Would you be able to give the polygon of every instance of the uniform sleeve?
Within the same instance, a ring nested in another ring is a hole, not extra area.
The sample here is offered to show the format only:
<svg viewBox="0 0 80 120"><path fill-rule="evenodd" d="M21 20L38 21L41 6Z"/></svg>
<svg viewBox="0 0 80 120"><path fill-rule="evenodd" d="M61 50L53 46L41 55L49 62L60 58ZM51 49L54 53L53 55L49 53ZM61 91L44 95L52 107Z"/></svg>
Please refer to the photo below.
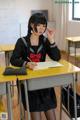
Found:
<svg viewBox="0 0 80 120"><path fill-rule="evenodd" d="M12 65L20 67L24 64L25 61L22 59L22 54L23 54L22 50L24 46L23 41L20 39L18 39L17 44L16 42L15 48L11 57L10 61Z"/></svg>
<svg viewBox="0 0 80 120"><path fill-rule="evenodd" d="M46 41L46 50L48 55L52 60L57 61L61 59L61 56L60 51L55 42L52 44L49 43L48 38Z"/></svg>

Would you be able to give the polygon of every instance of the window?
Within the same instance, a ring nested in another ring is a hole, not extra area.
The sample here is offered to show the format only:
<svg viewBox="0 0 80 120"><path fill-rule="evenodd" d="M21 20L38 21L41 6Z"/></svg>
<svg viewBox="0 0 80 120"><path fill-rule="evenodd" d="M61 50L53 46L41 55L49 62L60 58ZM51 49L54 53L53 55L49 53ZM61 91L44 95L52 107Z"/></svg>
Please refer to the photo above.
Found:
<svg viewBox="0 0 80 120"><path fill-rule="evenodd" d="M72 19L75 20L80 20L80 0L73 0L72 5Z"/></svg>

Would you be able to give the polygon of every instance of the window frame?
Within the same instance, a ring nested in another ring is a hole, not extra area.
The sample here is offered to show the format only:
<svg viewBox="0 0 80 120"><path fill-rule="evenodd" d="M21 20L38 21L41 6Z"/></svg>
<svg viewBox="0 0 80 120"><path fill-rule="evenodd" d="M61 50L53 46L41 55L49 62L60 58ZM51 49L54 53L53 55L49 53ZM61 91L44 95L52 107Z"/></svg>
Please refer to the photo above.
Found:
<svg viewBox="0 0 80 120"><path fill-rule="evenodd" d="M74 16L75 6L75 0L72 0L72 20L75 20L80 21L80 18Z"/></svg>

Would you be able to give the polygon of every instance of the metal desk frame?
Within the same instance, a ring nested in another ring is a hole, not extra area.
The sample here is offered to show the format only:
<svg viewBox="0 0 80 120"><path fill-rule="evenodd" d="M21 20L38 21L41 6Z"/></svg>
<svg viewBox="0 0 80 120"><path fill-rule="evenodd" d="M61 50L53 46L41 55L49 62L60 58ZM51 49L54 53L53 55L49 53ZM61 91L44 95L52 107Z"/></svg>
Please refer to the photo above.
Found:
<svg viewBox="0 0 80 120"><path fill-rule="evenodd" d="M77 58L76 49L79 48L80 48L80 37L74 36L76 37L67 37L66 39L68 43L68 61L69 59L70 51L70 47L74 47L74 51L75 63L77 66L76 56Z"/></svg>
<svg viewBox="0 0 80 120"><path fill-rule="evenodd" d="M31 120L30 115L29 108L28 93L27 91L26 93L26 91L31 90L35 90L39 89L52 87L59 86L68 85L72 83L73 84L74 92L74 100L75 114L75 120L77 120L77 116L76 101L76 88L75 79L75 75L71 74L62 74L64 75L60 75L45 77L39 78L35 78L28 80L23 80L24 82L25 89L26 103L26 105L28 113L28 120ZM60 120L61 118L61 113L60 115Z"/></svg>
<svg viewBox="0 0 80 120"><path fill-rule="evenodd" d="M39 75L36 77L36 72L35 72L35 75L33 75L34 73L33 71L32 74L29 74L28 78L27 76L25 76L23 77L23 76L21 77L21 76L18 76L18 79L19 81L23 81L25 87L25 96L26 96L26 107L27 107L27 111L28 111L28 120L32 120L30 119L30 112L29 112L29 101L28 101L28 92L27 92L28 90L38 90L38 89L43 89L43 88L50 88L50 87L55 87L55 86L64 86L64 85L69 85L69 84L72 84L73 85L73 89L74 89L74 110L75 110L75 120L77 120L77 108L76 108L76 81L75 78L76 76L75 75L77 72L80 72L80 69L79 68L77 69L77 67L72 65L67 67L68 64L65 65L62 69L60 69L58 68L58 69L56 69L56 70L61 70L61 74L59 73L59 74L53 74L53 72L55 72L55 69L54 68L50 68L50 70L49 70L49 75L48 75L47 74L45 75L45 74L43 74L43 76L41 77L41 75L40 75L41 73L45 73L47 70L41 72L41 71L37 73ZM65 73L64 73L63 68L65 69ZM70 71L68 70L68 67L69 67ZM60 114L60 119L61 119L61 114ZM67 73L66 70L68 70ZM52 74L50 73L52 71ZM67 69L65 69L67 67ZM34 76L32 77L32 75ZM28 79L26 80L26 79ZM71 70L72 70L72 71ZM71 71L71 72L70 72Z"/></svg>

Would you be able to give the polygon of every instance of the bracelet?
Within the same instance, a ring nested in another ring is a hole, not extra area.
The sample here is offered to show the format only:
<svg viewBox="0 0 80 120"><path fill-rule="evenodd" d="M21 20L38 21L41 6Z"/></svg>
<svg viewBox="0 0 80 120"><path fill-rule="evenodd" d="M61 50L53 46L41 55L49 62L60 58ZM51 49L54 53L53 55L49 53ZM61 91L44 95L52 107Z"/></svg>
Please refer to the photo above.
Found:
<svg viewBox="0 0 80 120"><path fill-rule="evenodd" d="M53 38L51 41L50 39L50 44L54 44L55 43Z"/></svg>
<svg viewBox="0 0 80 120"><path fill-rule="evenodd" d="M50 48L52 48L56 47L55 41L53 44L50 44Z"/></svg>

